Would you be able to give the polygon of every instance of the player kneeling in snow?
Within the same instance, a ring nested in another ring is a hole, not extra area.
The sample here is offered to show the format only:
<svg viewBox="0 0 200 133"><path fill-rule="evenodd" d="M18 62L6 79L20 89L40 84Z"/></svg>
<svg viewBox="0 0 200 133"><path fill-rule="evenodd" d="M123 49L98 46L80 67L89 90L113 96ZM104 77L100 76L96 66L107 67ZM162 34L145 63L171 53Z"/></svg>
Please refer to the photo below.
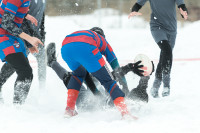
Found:
<svg viewBox="0 0 200 133"><path fill-rule="evenodd" d="M118 86L115 80L112 79L108 71L105 67L105 62L102 56L103 53L109 63L113 69L115 68L119 68L119 64L115 55L112 49L105 39L105 35L103 34L103 30L99 28L93 28L90 30L78 31L71 34L67 36L63 42L63 46L61 52L63 58L68 65L72 70L72 74L66 72L66 70L59 65L56 61L55 54L55 45L56 44L52 43L48 46L47 51L48 66L52 67L58 75L64 82L68 89L68 93L67 104L65 115L66 117L70 117L76 115L75 106L82 83L84 80L89 87L93 86L93 89L90 88L94 94L100 94L96 88L94 84L92 86L92 80L88 73L88 72L92 74L95 78L99 80L100 82L109 93L115 105L119 110L123 116L130 115L124 102L124 94ZM140 75L143 71L138 69L143 66L137 66L141 62L137 62L133 70Z"/></svg>

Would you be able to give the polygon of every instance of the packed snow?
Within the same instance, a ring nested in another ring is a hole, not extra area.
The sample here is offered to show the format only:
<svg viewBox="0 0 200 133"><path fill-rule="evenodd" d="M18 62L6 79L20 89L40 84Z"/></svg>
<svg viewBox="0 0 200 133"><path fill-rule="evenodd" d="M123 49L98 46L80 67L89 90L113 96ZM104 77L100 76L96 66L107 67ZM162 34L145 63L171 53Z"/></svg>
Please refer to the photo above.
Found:
<svg viewBox="0 0 200 133"><path fill-rule="evenodd" d="M16 73L11 77L2 88L4 104L0 104L0 133L71 133L103 133L107 132L120 133L191 133L200 133L200 102L199 71L195 69L200 67L200 42L199 38L200 34L200 20L183 26L179 23L177 39L174 51L174 59L171 78L171 95L168 97L155 99L150 96L149 103L141 106L131 101L127 101L128 107L133 115L139 117L138 121L122 120L119 112L114 108L99 109L94 111L84 111L78 110L79 115L69 119L63 117L67 96L67 90L63 83L51 68L47 67L47 75L46 88L38 88L37 65L35 58L31 55L29 57L34 74L33 84L25 105L21 106L15 106L12 104L13 90L14 83L16 78ZM60 50L62 42L66 35L78 30L88 29L94 26L101 26L104 30L107 40L113 48L118 58L121 65L125 65L129 62L133 62L134 58L137 54L145 54L154 61L155 66L158 62L160 50L154 41L151 35L148 22L139 17L128 19L128 15L123 14L120 18L117 14L109 13L105 14L101 12L100 16L105 16L98 18L99 12L95 12L94 14L53 17L46 16L46 45L51 42L56 42L58 60L68 71L69 69L61 57ZM130 89L134 88L138 83L139 78L135 75L129 73L126 77ZM153 82L154 73L149 81L148 94ZM0 67L4 64L1 62Z"/></svg>

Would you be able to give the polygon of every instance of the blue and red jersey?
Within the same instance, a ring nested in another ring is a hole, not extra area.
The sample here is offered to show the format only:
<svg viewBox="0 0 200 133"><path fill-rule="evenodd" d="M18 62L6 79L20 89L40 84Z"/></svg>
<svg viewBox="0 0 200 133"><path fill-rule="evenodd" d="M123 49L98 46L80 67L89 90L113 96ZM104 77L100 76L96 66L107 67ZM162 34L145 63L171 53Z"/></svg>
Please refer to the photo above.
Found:
<svg viewBox="0 0 200 133"><path fill-rule="evenodd" d="M1 29L1 25L2 17L5 11L6 11L14 15L15 15L15 19L14 22L18 28L19 27L22 25L23 20L29 9L30 4L30 0L0 0L1 1L0 6L0 35L9 35L11 34L7 32L7 31L2 28Z"/></svg>
<svg viewBox="0 0 200 133"><path fill-rule="evenodd" d="M114 60L116 59L115 52L114 54L113 50L109 44L106 40L105 38L93 31L88 30L84 30L80 31L77 31L67 36L66 37L63 42L62 45L63 46L67 44L78 42L82 42L83 43L92 45L98 47L91 52L95 55L99 52L106 57L106 61L107 59L108 63L110 63Z"/></svg>

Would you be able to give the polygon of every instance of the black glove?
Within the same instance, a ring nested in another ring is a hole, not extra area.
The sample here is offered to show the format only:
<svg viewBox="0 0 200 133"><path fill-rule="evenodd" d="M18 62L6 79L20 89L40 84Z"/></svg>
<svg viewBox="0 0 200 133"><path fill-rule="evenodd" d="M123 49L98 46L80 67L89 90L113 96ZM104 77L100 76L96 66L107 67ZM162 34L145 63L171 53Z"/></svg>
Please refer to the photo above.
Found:
<svg viewBox="0 0 200 133"><path fill-rule="evenodd" d="M185 5L186 4L182 4L177 7L182 9L182 10L187 12L188 15L188 11ZM182 18L184 18L184 17L181 13Z"/></svg>
<svg viewBox="0 0 200 133"><path fill-rule="evenodd" d="M141 73L145 72L139 68L142 68L144 66L142 65L138 65L142 62L140 61L139 61L135 63L130 63L125 66L121 68L123 73L126 74L131 71L138 75L139 76L145 76Z"/></svg>

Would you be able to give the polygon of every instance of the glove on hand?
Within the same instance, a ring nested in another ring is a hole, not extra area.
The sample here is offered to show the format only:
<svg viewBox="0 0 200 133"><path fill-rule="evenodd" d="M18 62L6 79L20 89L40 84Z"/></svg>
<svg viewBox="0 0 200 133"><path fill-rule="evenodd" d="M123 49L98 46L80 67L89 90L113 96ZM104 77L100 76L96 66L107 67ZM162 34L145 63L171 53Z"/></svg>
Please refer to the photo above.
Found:
<svg viewBox="0 0 200 133"><path fill-rule="evenodd" d="M145 72L139 68L142 68L144 66L142 65L138 65L142 62L140 61L139 61L135 63L130 63L125 66L121 68L123 73L125 74L131 71L138 75L139 76L145 76L141 73Z"/></svg>

